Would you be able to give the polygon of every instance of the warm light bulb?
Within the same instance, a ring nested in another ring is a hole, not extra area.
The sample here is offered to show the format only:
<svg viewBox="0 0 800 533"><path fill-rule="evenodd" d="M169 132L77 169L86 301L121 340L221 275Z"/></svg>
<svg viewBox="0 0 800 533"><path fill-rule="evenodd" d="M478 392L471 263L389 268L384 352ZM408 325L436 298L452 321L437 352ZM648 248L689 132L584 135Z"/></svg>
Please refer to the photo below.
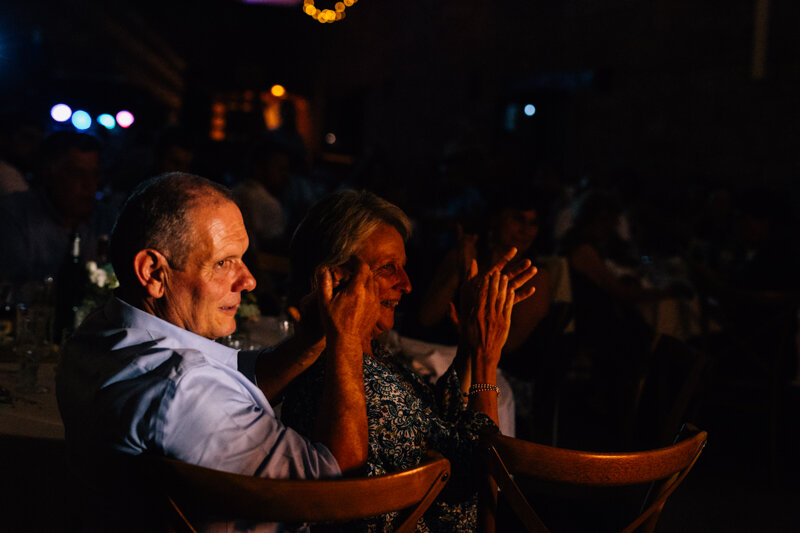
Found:
<svg viewBox="0 0 800 533"><path fill-rule="evenodd" d="M271 87L271 93L274 97L279 98L283 97L286 93L286 92L285 88L281 85L277 84Z"/></svg>

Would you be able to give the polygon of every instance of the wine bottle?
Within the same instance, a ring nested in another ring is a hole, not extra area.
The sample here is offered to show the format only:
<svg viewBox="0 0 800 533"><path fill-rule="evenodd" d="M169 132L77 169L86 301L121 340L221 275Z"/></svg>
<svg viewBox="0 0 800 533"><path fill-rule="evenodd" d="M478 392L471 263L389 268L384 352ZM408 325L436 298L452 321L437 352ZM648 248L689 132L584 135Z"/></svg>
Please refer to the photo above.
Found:
<svg viewBox="0 0 800 533"><path fill-rule="evenodd" d="M81 239L79 233L74 233L71 239L71 245L56 277L56 312L54 328L55 342L60 343L71 334L75 327L75 315L83 297L87 277L81 259Z"/></svg>

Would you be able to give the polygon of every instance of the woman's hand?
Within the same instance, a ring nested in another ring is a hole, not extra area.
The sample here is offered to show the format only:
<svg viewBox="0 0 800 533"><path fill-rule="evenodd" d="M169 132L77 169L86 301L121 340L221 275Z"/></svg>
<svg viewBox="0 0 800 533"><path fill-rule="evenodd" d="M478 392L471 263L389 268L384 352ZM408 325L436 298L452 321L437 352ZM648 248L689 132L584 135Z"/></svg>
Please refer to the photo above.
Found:
<svg viewBox="0 0 800 533"><path fill-rule="evenodd" d="M517 254L517 249L512 247L489 269L487 273L498 272L502 272L506 274L509 280L509 287L515 291L515 299L514 303L518 303L528 298L535 292L535 288L532 284L527 287L523 287L537 274L538 270L529 259L525 259L509 267L508 265Z"/></svg>
<svg viewBox="0 0 800 533"><path fill-rule="evenodd" d="M462 288L461 310L458 317L461 328L462 341L475 359L476 366L473 370L476 380L481 379L478 374L488 372L493 375L500 358L503 346L506 342L511 321L511 314L515 300L515 291L511 286L508 276L503 274L498 270L493 270L481 276L477 276L477 267L474 263L470 271L471 278L466 280Z"/></svg>
<svg viewBox="0 0 800 533"><path fill-rule="evenodd" d="M489 276L495 273L503 273L508 281L508 289L514 292L513 304L520 303L534 294L536 287L528 282L537 274L538 270L528 258L508 268L509 263L515 256L518 250L512 246L484 275ZM474 258L465 269L463 276L461 293L462 309L470 309L462 304L465 300L470 298L469 289L465 294L465 290L478 274L477 262ZM458 327L460 322L460 316L464 314L459 312L451 300L450 305L450 317L453 323Z"/></svg>
<svg viewBox="0 0 800 533"><path fill-rule="evenodd" d="M361 345L368 345L379 316L380 306L377 284L368 265L359 259L354 257L355 274L347 279L335 280L332 267L321 267L317 273L317 298L322 324L326 337L335 336L348 339L357 339Z"/></svg>
<svg viewBox="0 0 800 533"><path fill-rule="evenodd" d="M463 393L469 392L469 408L485 414L498 423L497 394L489 389L472 392L469 386L476 383L496 385L498 363L509 332L512 311L515 299L515 291L510 287L508 277L497 270L477 277L477 265L473 262L469 273L470 277L462 286L460 316L458 322L460 326L460 344L457 364Z"/></svg>

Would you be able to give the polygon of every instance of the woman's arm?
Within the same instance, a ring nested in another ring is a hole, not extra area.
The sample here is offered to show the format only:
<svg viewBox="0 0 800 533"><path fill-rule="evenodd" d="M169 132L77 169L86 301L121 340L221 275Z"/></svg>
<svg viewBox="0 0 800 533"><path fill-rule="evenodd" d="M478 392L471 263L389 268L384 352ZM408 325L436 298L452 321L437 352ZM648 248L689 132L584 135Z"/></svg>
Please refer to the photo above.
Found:
<svg viewBox="0 0 800 533"><path fill-rule="evenodd" d="M439 267L420 305L419 312L419 323L425 327L432 327L449 315L450 304L454 299L459 285L460 277L456 250L452 250L445 257Z"/></svg>
<svg viewBox="0 0 800 533"><path fill-rule="evenodd" d="M587 277L602 290L627 303L632 304L644 301L658 300L672 295L675 291L660 289L647 289L636 283L626 283L619 279L606 265L595 248L588 244L584 244L575 249L570 255L569 260L571 268Z"/></svg>
<svg viewBox="0 0 800 533"><path fill-rule="evenodd" d="M535 288L536 297L527 299L515 305L512 315L510 330L503 351L509 353L514 351L522 345L533 332L541 320L548 314L552 299L549 273L543 269L530 281L522 288L526 290L530 284Z"/></svg>
<svg viewBox="0 0 800 533"><path fill-rule="evenodd" d="M459 319L462 354L468 358L471 371L471 384L469 388L468 408L485 414L498 423L496 382L497 368L503 346L507 339L515 297L514 289L510 288L508 276L501 274L500 269L494 269L485 275L477 276L477 266L473 263L473 268L462 292L462 299Z"/></svg>
<svg viewBox="0 0 800 533"><path fill-rule="evenodd" d="M336 458L342 471L361 474L366 463L368 444L368 431L363 371L364 339L369 338L379 313L380 306L377 285L368 265L358 259L356 275L344 284L340 284L334 294L334 279L329 269L324 268L318 273L319 303L326 340L325 374L320 405L314 429L313 437L327 446Z"/></svg>

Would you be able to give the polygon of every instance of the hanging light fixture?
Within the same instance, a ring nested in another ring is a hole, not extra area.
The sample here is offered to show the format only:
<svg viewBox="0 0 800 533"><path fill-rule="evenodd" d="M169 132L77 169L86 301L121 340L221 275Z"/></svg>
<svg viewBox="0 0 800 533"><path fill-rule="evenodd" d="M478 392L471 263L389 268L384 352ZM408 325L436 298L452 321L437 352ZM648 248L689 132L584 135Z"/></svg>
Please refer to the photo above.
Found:
<svg viewBox="0 0 800 533"><path fill-rule="evenodd" d="M340 0L335 3L332 9L318 9L315 4L314 0L303 0L303 11L305 13L321 23L332 23L346 18L345 9L352 6L359 0Z"/></svg>

